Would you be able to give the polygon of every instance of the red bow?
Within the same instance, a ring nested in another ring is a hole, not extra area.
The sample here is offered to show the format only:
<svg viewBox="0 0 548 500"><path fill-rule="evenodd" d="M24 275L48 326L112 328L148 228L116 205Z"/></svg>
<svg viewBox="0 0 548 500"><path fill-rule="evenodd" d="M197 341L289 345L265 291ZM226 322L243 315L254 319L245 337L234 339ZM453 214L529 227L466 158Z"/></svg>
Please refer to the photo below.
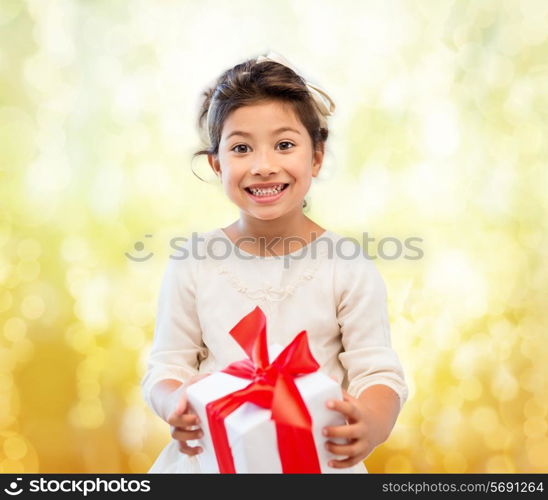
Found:
<svg viewBox="0 0 548 500"><path fill-rule="evenodd" d="M294 380L297 377L317 371L320 367L310 352L305 329L301 331L273 362L269 362L266 337L266 317L258 305L254 310L241 319L230 333L248 355L248 359L232 363L222 371L231 375L252 380L246 387L207 404L206 409L212 439L219 467L220 473L236 473L224 423L224 419L245 402L251 402L263 408L271 409L271 419L275 421L276 426L278 449L284 473L317 473L321 471L312 432L312 420Z"/></svg>

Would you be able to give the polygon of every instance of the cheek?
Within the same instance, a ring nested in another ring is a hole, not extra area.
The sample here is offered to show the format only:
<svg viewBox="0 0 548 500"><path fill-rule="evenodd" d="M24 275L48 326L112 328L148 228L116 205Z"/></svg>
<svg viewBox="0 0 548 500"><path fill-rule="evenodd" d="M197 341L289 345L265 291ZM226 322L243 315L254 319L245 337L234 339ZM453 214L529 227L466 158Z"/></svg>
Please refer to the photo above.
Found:
<svg viewBox="0 0 548 500"><path fill-rule="evenodd" d="M222 181L223 189L228 197L232 199L236 198L240 196L240 185L242 181L242 177L233 169L228 168L223 172Z"/></svg>
<svg viewBox="0 0 548 500"><path fill-rule="evenodd" d="M311 186L311 178L304 180L303 181L301 184L301 189L303 192L304 193L308 192Z"/></svg>
<svg viewBox="0 0 548 500"><path fill-rule="evenodd" d="M230 188L232 189L237 188L240 181L241 180L237 173L238 172L232 171L234 170L227 169L223 177L223 183L225 184L226 188Z"/></svg>
<svg viewBox="0 0 548 500"><path fill-rule="evenodd" d="M308 189L310 187L312 180L312 170L311 166L306 164L306 159L302 157L302 160L294 165L294 167L289 172L291 176L295 179L299 186L299 187Z"/></svg>

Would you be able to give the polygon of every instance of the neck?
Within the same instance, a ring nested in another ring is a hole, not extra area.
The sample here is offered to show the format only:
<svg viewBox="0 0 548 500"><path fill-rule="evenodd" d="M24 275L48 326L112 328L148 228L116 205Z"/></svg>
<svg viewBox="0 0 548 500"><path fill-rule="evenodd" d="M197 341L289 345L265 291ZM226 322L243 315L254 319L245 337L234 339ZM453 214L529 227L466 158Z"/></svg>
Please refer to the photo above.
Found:
<svg viewBox="0 0 548 500"><path fill-rule="evenodd" d="M244 235L257 238L262 237L268 240L279 237L283 238L287 238L296 236L303 237L308 240L311 236L304 236L309 232L321 230L313 221L303 214L301 207L297 207L295 210L285 214L280 218L268 220L263 220L252 217L244 213L240 213L240 219L232 225L240 235Z"/></svg>
<svg viewBox="0 0 548 500"><path fill-rule="evenodd" d="M277 219L263 220L252 217L242 212L239 219L225 229L225 233L243 250L258 255L284 255L298 249L319 237L324 232L323 228L304 215L301 206ZM236 241L241 237L254 238L256 241Z"/></svg>

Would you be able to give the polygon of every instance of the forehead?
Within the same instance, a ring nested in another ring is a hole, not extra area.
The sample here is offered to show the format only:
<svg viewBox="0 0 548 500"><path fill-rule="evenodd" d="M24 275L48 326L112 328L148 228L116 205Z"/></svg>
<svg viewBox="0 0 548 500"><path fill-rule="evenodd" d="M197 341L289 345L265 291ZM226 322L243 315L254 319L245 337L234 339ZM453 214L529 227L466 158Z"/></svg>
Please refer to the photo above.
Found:
<svg viewBox="0 0 548 500"><path fill-rule="evenodd" d="M277 101L266 101L256 104L243 106L231 112L226 119L223 128L223 135L229 134L234 130L244 129L251 133L255 130L275 128L281 125L288 125L296 128L303 129L304 127L290 104Z"/></svg>

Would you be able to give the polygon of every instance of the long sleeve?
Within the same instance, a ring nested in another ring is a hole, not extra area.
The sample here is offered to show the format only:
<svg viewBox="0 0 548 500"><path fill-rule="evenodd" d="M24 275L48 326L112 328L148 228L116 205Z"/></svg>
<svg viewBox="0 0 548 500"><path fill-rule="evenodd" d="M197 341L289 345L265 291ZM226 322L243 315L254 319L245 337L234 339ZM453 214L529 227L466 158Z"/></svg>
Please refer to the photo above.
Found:
<svg viewBox="0 0 548 500"><path fill-rule="evenodd" d="M348 383L348 393L358 398L362 391L371 385L382 384L391 388L398 394L401 408L407 399L408 391L402 366L397 353L391 348L390 329L387 312L386 287L382 277L371 260L365 257L361 249L362 254L351 260L339 259L336 263L334 281L337 304L337 316L342 338L343 351L339 355L340 362L347 371Z"/></svg>
<svg viewBox="0 0 548 500"><path fill-rule="evenodd" d="M159 381L165 379L174 379L184 382L190 377L196 374L201 360L207 357L207 350L202 341L202 333L196 310L195 292L196 288L196 262L190 258L178 260L169 258L163 277L157 304L157 314L153 341L148 360L147 370L141 382L141 387L143 396L148 405L154 410L150 397L152 386Z"/></svg>

